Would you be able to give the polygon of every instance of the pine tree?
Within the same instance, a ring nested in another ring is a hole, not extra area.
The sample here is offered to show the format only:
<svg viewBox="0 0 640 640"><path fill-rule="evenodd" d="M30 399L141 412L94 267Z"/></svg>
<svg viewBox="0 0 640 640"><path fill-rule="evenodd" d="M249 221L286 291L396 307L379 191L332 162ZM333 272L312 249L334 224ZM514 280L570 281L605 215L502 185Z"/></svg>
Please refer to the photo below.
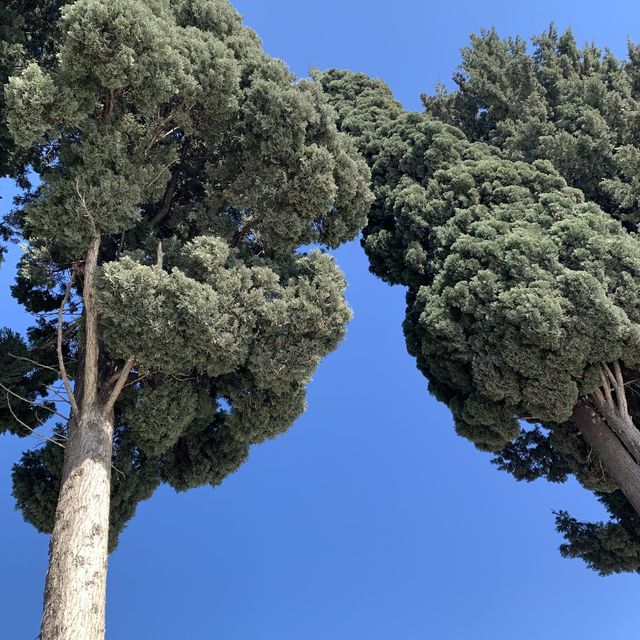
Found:
<svg viewBox="0 0 640 640"><path fill-rule="evenodd" d="M335 115L316 81L297 81L280 62L265 56L258 38L225 0L80 0L64 7L50 57L42 65L32 58L5 86L6 118L13 145L37 159L38 186L25 194L7 220L13 233L28 243L12 293L36 319L25 338L6 328L0 334L0 428L24 436L56 423L44 447L28 452L14 469L14 493L26 519L52 536L41 636L43 640L103 638L107 552L138 504L163 481L180 491L206 484L215 486L244 462L251 446L285 431L305 408L305 386L319 361L339 344L351 313L344 299L344 278L330 256L321 250L301 251L310 244L332 248L357 236L370 206L369 170L347 137L336 130ZM58 421L56 413L65 400L70 414Z"/></svg>
<svg viewBox="0 0 640 640"><path fill-rule="evenodd" d="M457 432L483 450L495 453L494 463L520 480L563 482L572 474L605 505L611 516L610 522L582 523L560 510L556 525L566 538L562 555L582 558L598 572L640 571L640 431L640 403L636 386L640 373L640 267L638 165L640 154L639 51L631 44L629 62L622 62L590 45L579 51L570 32L560 36L553 29L535 40L532 54L521 39L500 40L493 30L474 37L455 79L459 89L424 97L425 113L405 113L384 83L356 73L333 71L317 75L339 114L341 130L354 136L370 165L375 198L362 241L373 273L387 282L407 287L407 307L404 331L408 349L429 381L430 392L451 408Z"/></svg>

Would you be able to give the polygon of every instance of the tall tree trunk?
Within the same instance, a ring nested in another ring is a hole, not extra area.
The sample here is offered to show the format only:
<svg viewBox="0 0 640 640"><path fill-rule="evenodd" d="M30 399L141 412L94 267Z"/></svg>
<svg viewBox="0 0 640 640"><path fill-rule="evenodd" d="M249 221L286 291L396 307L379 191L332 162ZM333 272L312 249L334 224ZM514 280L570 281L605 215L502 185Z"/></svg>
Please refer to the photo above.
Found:
<svg viewBox="0 0 640 640"><path fill-rule="evenodd" d="M636 512L640 515L640 468L619 438L602 416L586 400L580 400L574 409L572 417L573 422L616 483Z"/></svg>
<svg viewBox="0 0 640 640"><path fill-rule="evenodd" d="M50 561L46 582L40 640L100 640L104 638L105 629L106 574L107 568L113 424L113 410L103 411L96 402L82 407L79 419L70 421L61 485L50 548Z"/></svg>
<svg viewBox="0 0 640 640"><path fill-rule="evenodd" d="M93 280L97 265L101 234L94 224L95 235L87 253L83 269L84 339L76 377L75 392L71 391L62 356L61 340L62 314L73 280L69 283L58 317L58 350L60 373L67 389L72 407L72 416L69 422L62 478L50 548L50 557L45 589L40 640L103 640L105 633L106 584L114 417L114 405L126 381L134 360L128 359L118 371L102 362L98 332L98 318L95 304L96 296ZM87 214L91 218L79 190L79 196Z"/></svg>

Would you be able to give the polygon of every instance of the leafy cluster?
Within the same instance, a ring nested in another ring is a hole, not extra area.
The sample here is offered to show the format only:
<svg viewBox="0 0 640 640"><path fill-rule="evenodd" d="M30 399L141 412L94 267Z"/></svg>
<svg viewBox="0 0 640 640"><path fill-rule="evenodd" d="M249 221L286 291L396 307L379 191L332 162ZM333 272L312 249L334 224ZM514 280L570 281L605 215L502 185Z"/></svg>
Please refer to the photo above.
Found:
<svg viewBox="0 0 640 640"><path fill-rule="evenodd" d="M297 81L282 63L266 56L258 39L226 0L80 0L63 7L54 65L30 63L5 86L8 125L15 144L37 155L40 183L9 218L15 232L29 243L13 293L40 320L38 342L20 344L34 362L43 363L37 349L55 339L57 312L72 271L76 276L62 322L69 376L78 377L83 354L82 264L92 238L101 237L96 281L101 343L100 374L105 381L129 358L136 360L117 407L112 500L112 545L137 504L164 481L181 490L205 484L217 485L246 459L250 446L285 431L305 408L305 386L320 360L341 342L350 313L344 299L344 279L332 258L318 249L306 254L299 249L311 243L332 248L355 237L365 222L371 200L368 167L346 135L337 131L335 114L316 81ZM26 518L42 530L50 530L62 458L51 442L37 452L28 453L14 471L14 492ZM13 376L18 386L43 370L35 364ZM1 427L17 430L9 420L2 420Z"/></svg>
<svg viewBox="0 0 640 640"><path fill-rule="evenodd" d="M640 244L635 233L635 210L611 194L633 191L631 171L621 158L631 158L632 130L637 117L630 113L627 128L615 122L613 111L634 105L631 68L588 47L569 56L565 48L571 36L544 35L530 56L521 40L504 43L492 31L474 39L458 77L459 91L424 98L427 113L402 113L384 85L355 73L332 71L319 77L347 128L355 137L371 168L375 198L362 241L373 272L389 283L407 286L407 308L404 330L408 349L429 381L429 390L452 409L457 431L481 449L496 453L496 463L522 480L544 477L559 483L573 473L586 487L597 492L614 519L609 524L583 525L562 513L557 524L568 540L562 551L567 556L580 556L602 573L639 569L640 523L570 420L576 401L599 386L599 363L622 359L629 375L640 364ZM546 99L544 136L538 125L542 117L535 106ZM589 129L584 123L588 113L599 125ZM601 149L605 138L612 146L608 157ZM604 113L596 119L596 102Z"/></svg>

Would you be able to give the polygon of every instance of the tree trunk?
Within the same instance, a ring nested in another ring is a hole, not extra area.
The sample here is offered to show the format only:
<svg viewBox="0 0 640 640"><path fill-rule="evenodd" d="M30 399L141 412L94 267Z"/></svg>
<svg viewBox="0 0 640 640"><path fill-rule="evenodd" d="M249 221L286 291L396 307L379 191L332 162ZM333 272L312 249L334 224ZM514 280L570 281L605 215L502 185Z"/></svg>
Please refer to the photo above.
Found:
<svg viewBox="0 0 640 640"><path fill-rule="evenodd" d="M72 407L72 416L69 422L61 484L50 547L50 556L45 588L40 640L104 640L105 633L106 586L114 415L113 407L129 372L133 360L127 361L115 380L107 379L101 360L94 280L100 245L100 233L94 223L94 237L88 249L83 270L84 336L74 393L70 389L61 347L62 315L72 281L68 285L58 318L58 353L60 370ZM94 221L79 190L79 198L89 218Z"/></svg>
<svg viewBox="0 0 640 640"><path fill-rule="evenodd" d="M618 412L612 411L606 411L604 415L606 422L624 445L635 461L636 463L640 463L640 432L635 426L632 419L629 415L622 415Z"/></svg>
<svg viewBox="0 0 640 640"><path fill-rule="evenodd" d="M50 547L50 560L46 583L40 640L103 640L105 631L106 573L107 569L113 423L113 409L104 410L95 403L82 407L80 418L70 422L64 462L63 474Z"/></svg>
<svg viewBox="0 0 640 640"><path fill-rule="evenodd" d="M616 483L636 512L640 516L640 468L618 437L604 419L588 402L580 400L574 409L572 417L573 422Z"/></svg>

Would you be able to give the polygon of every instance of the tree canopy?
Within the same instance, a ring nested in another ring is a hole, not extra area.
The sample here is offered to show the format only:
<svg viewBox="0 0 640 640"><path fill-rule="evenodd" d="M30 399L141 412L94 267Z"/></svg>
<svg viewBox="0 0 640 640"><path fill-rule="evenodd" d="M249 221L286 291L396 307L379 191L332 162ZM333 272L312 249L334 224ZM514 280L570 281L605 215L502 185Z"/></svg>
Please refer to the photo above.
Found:
<svg viewBox="0 0 640 640"><path fill-rule="evenodd" d="M266 56L258 39L226 0L80 0L64 7L51 60L28 54L5 88L6 119L13 146L35 156L39 185L25 194L6 221L13 235L29 242L12 293L37 320L25 339L8 329L0 333L0 428L23 436L51 420L55 400L66 396L61 380L68 376L81 398L86 332L87 256L96 248L95 284L99 334L99 375L106 389L129 362L131 370L115 405L115 417L110 546L141 500L150 496L161 481L181 490L206 484L216 485L246 460L250 446L285 431L305 408L305 387L320 360L341 342L350 313L343 295L345 280L331 257L321 247L335 247L356 236L364 224L370 203L369 170L346 135L337 131L334 112L316 81L297 81L281 62ZM44 532L52 529L68 429L63 419L45 445L26 454L14 470L14 493L25 518Z"/></svg>
<svg viewBox="0 0 640 640"><path fill-rule="evenodd" d="M424 96L425 113L404 112L383 82L348 72L332 71L318 75L340 117L340 128L355 137L371 168L375 198L362 241L373 272L388 283L407 286L407 308L404 330L408 349L429 381L429 390L451 408L457 431L481 449L495 453L494 463L521 480L545 479L563 483L571 474L596 495L612 516L609 522L582 523L560 510L556 524L567 540L560 549L565 556L580 557L601 573L640 570L640 518L586 438L586 431L575 420L575 408L585 403L616 430L618 417L640 418L634 385L640 371L640 244L638 240L637 160L640 156L638 52L631 44L627 62L589 45L579 50L570 32L560 36L552 29L533 41L532 51L521 39L501 40L493 30L474 36L455 79L458 89ZM620 438L637 465L637 429L632 425Z"/></svg>

